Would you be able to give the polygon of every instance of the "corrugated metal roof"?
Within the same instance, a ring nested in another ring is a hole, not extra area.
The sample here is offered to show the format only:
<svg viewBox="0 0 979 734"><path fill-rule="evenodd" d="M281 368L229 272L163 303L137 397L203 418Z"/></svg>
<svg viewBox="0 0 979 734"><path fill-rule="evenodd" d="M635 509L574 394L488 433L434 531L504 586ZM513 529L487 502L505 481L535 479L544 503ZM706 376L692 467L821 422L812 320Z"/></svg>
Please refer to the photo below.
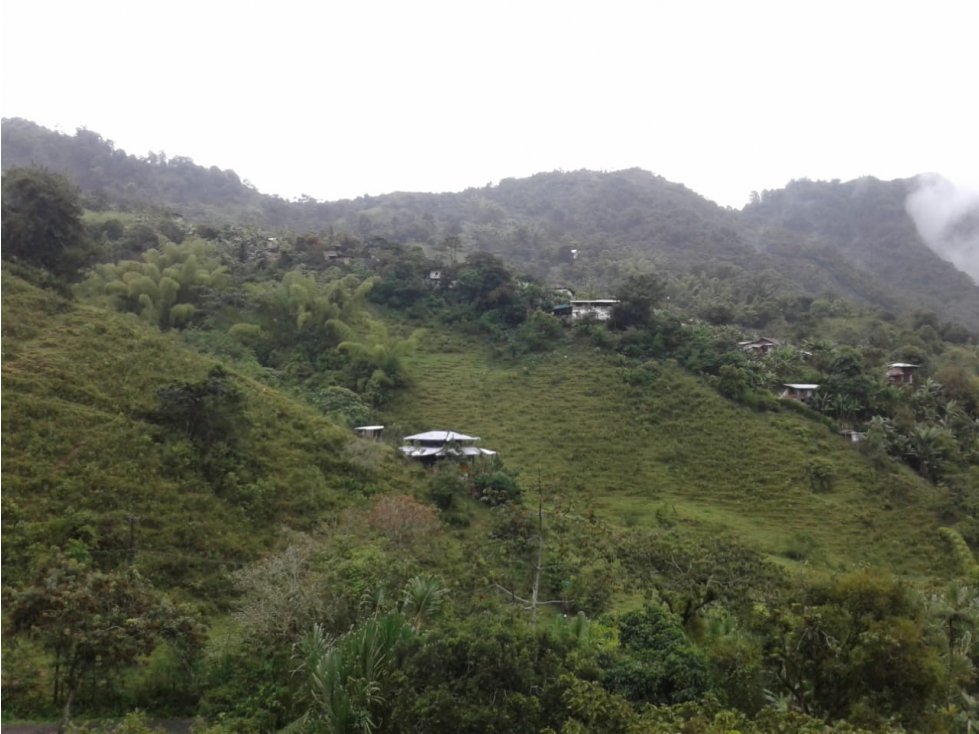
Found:
<svg viewBox="0 0 979 734"><path fill-rule="evenodd" d="M480 437L471 436L449 430L434 430L404 437L404 441L440 441L444 442L455 441L478 441Z"/></svg>
<svg viewBox="0 0 979 734"><path fill-rule="evenodd" d="M413 458L419 458L432 457L442 455L444 451L444 447L425 447L403 446L400 449L404 455Z"/></svg>
<svg viewBox="0 0 979 734"><path fill-rule="evenodd" d="M888 365L889 368L916 368L919 366L908 363L904 363L896 362Z"/></svg>
<svg viewBox="0 0 979 734"><path fill-rule="evenodd" d="M800 384L784 383L783 385L786 387L798 390L816 390L821 386L818 384Z"/></svg>
<svg viewBox="0 0 979 734"><path fill-rule="evenodd" d="M400 451L406 456L412 458L421 458L451 456L464 456L468 457L485 456L493 456L498 455L496 451L481 448L473 446L467 446L456 448L444 446L431 447L401 446Z"/></svg>

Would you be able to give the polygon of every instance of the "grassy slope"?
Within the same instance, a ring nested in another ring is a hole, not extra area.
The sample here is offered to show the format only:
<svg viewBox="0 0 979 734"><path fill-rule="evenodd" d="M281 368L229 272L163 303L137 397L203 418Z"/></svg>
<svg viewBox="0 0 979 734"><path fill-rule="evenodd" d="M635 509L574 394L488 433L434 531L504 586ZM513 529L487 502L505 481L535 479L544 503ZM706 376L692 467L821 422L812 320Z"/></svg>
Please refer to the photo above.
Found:
<svg viewBox="0 0 979 734"><path fill-rule="evenodd" d="M650 384L632 387L622 378L629 366L581 344L514 364L495 361L478 344L434 334L410 361L415 385L400 394L386 416L390 434L442 427L475 433L523 473L523 486L532 488L539 468L545 484L617 524L656 527L665 517L703 534L726 528L776 558L805 535L811 564L832 569L867 562L916 576L945 575L951 562L936 532L939 491L903 471L884 476L876 474L857 453L822 426L792 413L759 414L725 400L675 366L657 364ZM70 536L87 538L97 557L122 558L128 550L128 516L137 515L139 562L144 572L199 597L219 596L226 587L226 571L254 558L275 541L283 524L307 529L375 490L419 488L419 474L379 446L353 446L349 434L288 397L238 374L234 382L245 392L252 429L248 452L264 476L265 510L257 514L215 493L146 416L155 406L155 389L176 380L201 380L213 362L187 349L175 334L163 334L131 317L61 300L5 273L3 287L3 504L5 570L24 567L48 545L62 545ZM836 486L829 495L810 492L804 466L814 456L833 461Z"/></svg>
<svg viewBox="0 0 979 734"><path fill-rule="evenodd" d="M624 365L588 347L578 346L530 358L518 365L494 362L481 348L446 338L433 337L411 361L415 382L390 408L388 420L406 431L449 428L481 436L485 447L499 450L508 466L521 469L524 487L533 488L539 470L546 486L572 497L580 508L590 507L615 524L655 526L665 514L704 533L728 529L761 550L777 556L800 537L811 536L809 559L814 566L835 569L864 563L885 566L916 577L950 572L950 559L937 533L938 520L934 510L941 492L899 468L887 476L875 473L860 454L824 427L792 412L760 414L730 402L675 366L659 364L652 384L636 388L623 381ZM837 478L832 493L813 494L804 467L815 456L831 461Z"/></svg>
<svg viewBox="0 0 979 734"><path fill-rule="evenodd" d="M238 374L233 381L245 394L250 433L246 449L263 493L257 505L245 506L235 498L219 498L194 466L193 453L184 440L169 438L146 417L156 406L156 389L173 381L200 381L214 363L186 348L175 334L163 334L134 318L63 300L4 272L3 285L3 531L5 573L18 574L49 545L63 545L68 538L85 538L96 559L121 559L128 551L129 515L138 516L137 539L139 566L148 577L200 597L219 597L226 588L226 571L252 559L274 542L283 524L308 529L331 515L334 508L357 501L369 492L404 485L405 468L391 452L377 452L362 446L351 452L351 434L286 396Z"/></svg>

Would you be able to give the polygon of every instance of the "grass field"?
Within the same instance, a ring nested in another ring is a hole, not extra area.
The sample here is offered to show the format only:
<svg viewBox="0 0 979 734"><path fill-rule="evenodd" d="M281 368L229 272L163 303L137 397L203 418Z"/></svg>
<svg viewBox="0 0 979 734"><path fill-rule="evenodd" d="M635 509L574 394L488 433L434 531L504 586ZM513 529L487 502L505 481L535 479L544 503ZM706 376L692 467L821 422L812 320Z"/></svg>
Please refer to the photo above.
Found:
<svg viewBox="0 0 979 734"><path fill-rule="evenodd" d="M536 486L538 471L546 488L572 499L582 511L590 508L615 525L655 527L664 521L681 523L703 533L728 532L784 562L788 555L813 567L834 570L867 564L886 567L916 577L950 573L950 558L937 532L936 506L942 492L897 466L885 473L875 472L861 454L822 425L791 412L759 413L724 399L705 384L667 362L641 370L590 346L573 345L515 363L495 360L484 346L457 338L434 336L409 361L414 384L391 405L386 417L390 433L446 428L481 436L483 446L498 450L508 467L519 469L525 489ZM811 489L806 466L815 459L831 462L834 474L832 491L817 493Z"/></svg>

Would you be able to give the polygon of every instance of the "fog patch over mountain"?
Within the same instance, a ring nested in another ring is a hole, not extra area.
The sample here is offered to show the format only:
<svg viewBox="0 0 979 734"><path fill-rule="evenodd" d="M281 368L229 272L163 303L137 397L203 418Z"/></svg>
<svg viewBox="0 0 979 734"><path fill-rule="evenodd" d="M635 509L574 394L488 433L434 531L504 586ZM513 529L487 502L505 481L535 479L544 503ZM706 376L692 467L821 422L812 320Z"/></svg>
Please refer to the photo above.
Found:
<svg viewBox="0 0 979 734"><path fill-rule="evenodd" d="M926 174L916 177L917 187L907 198L906 207L922 238L938 255L952 263L979 284L979 190L958 185L936 174Z"/></svg>

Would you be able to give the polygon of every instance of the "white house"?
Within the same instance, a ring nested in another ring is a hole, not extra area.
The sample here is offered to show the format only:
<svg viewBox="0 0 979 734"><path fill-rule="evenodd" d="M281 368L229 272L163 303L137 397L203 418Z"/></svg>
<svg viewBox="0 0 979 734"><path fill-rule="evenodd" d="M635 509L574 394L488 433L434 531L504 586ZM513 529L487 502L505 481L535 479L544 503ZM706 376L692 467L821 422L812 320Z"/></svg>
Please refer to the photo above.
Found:
<svg viewBox="0 0 979 734"><path fill-rule="evenodd" d="M598 321L606 321L611 318L612 310L620 301L616 299L595 299L593 300L571 300L570 303L572 320L577 320L585 318L591 318Z"/></svg>
<svg viewBox="0 0 979 734"><path fill-rule="evenodd" d="M820 386L815 384L784 383L783 390L779 397L807 402L811 399Z"/></svg>
<svg viewBox="0 0 979 734"><path fill-rule="evenodd" d="M404 456L428 463L447 458L455 458L464 462L476 458L496 456L497 452L479 447L475 445L481 438L447 430L433 430L404 437L404 444L399 448Z"/></svg>

